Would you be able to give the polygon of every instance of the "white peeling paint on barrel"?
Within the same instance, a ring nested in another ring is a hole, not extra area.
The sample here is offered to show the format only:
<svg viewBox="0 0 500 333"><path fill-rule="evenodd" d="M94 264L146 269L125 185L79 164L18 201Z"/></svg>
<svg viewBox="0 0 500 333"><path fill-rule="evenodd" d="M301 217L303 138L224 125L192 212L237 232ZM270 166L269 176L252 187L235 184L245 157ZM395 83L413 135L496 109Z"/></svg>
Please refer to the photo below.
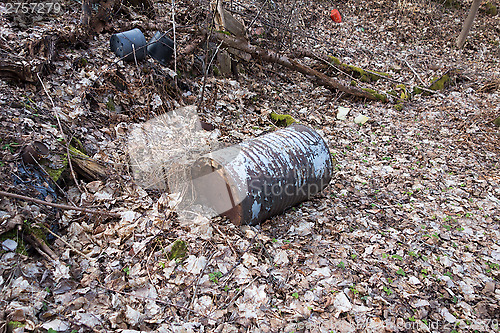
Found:
<svg viewBox="0 0 500 333"><path fill-rule="evenodd" d="M282 212L287 208L306 200L326 187L331 180L333 169L333 162L327 145L320 135L309 127L298 124L294 124L286 128L243 142L238 145L213 152L200 158L193 169L194 182L198 194L205 197L200 200L213 207L219 214L228 216L234 224L257 224L266 219Z"/></svg>

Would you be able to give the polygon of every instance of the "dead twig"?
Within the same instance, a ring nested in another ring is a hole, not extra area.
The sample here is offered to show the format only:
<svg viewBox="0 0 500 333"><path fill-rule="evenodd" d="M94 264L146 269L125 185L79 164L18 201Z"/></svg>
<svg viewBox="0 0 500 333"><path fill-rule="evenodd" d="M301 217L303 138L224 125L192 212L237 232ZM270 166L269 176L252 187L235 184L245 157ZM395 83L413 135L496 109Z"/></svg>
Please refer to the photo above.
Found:
<svg viewBox="0 0 500 333"><path fill-rule="evenodd" d="M240 294L257 280L260 276L256 276L254 279L243 288L240 289L238 293L234 296L225 308L226 309L233 305L237 298Z"/></svg>
<svg viewBox="0 0 500 333"><path fill-rule="evenodd" d="M138 295L127 292L117 290L110 288L107 287L100 283L99 282L99 286L104 289L108 291L114 292L131 297L139 298L145 300L151 300L161 304L174 307L183 310L187 311L196 315L202 317L212 320L218 323L220 321L219 320L200 313L183 306L162 300L158 298L156 298L145 296Z"/></svg>
<svg viewBox="0 0 500 333"><path fill-rule="evenodd" d="M90 209L73 206L66 205L62 204L58 204L34 198L3 191L0 191L0 196L4 196L23 200L28 201L61 209L68 210L74 210L83 212L91 214L99 214L108 216L116 218L121 218L120 214L104 211Z"/></svg>
<svg viewBox="0 0 500 333"><path fill-rule="evenodd" d="M417 78L424 87L425 85L425 83L423 81L413 68L408 62L405 58L405 63Z"/></svg>
<svg viewBox="0 0 500 333"><path fill-rule="evenodd" d="M74 251L83 257L90 261L92 259L85 254L77 249L76 248L61 237L53 232L48 228L42 224L41 226L48 232L59 240L61 241L68 246Z"/></svg>
<svg viewBox="0 0 500 333"><path fill-rule="evenodd" d="M24 239L25 239L32 244L32 245L37 251L38 252L49 261L58 261L59 259L57 255L41 240L35 235L35 234L32 233L24 235Z"/></svg>
<svg viewBox="0 0 500 333"><path fill-rule="evenodd" d="M174 72L177 73L177 56L176 37L176 31L175 12L175 0L172 0L172 7L171 5L172 11L172 19L173 39L173 47L174 65ZM177 83L177 75L175 75L174 78L174 84L176 89L178 88Z"/></svg>
<svg viewBox="0 0 500 333"><path fill-rule="evenodd" d="M70 154L70 148L69 150L70 141L68 141L64 133L60 120L59 116L57 112L55 104L52 98L46 88L38 73L37 72L37 76L43 88L51 103L53 108L53 112L57 120L62 139L66 142L66 149L68 164L69 167L74 181L80 193L84 193L80 187L76 178L76 175L73 168L71 159Z"/></svg>
<svg viewBox="0 0 500 333"><path fill-rule="evenodd" d="M212 225L217 232L223 237L227 244L230 248L235 256L239 256L238 252L237 252L227 238L227 236L223 233L221 231L217 226L216 224L212 224Z"/></svg>

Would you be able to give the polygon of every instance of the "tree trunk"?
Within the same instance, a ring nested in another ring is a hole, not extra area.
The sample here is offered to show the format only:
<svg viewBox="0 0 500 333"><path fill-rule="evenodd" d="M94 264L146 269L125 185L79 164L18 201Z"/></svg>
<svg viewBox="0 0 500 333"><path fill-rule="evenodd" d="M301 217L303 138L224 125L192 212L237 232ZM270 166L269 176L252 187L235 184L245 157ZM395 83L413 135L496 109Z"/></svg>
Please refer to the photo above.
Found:
<svg viewBox="0 0 500 333"><path fill-rule="evenodd" d="M481 3L481 0L474 0L471 7L469 11L469 13L463 25L462 30L458 38L457 39L456 44L458 48L462 48L464 46L465 42L466 39L472 26L473 22Z"/></svg>
<svg viewBox="0 0 500 333"><path fill-rule="evenodd" d="M92 10L92 7L91 0L82 0L82 9L81 20L81 24L85 26L88 26L90 22Z"/></svg>

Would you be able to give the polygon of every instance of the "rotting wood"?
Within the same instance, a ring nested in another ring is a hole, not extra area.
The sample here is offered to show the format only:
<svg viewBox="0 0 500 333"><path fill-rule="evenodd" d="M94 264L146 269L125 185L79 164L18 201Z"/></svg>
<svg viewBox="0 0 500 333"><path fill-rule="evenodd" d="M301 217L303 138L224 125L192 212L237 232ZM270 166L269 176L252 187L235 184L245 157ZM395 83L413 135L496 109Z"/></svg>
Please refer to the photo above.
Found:
<svg viewBox="0 0 500 333"><path fill-rule="evenodd" d="M0 225L0 234L10 231L16 228L18 228L18 230L21 230L23 224L23 220L21 215L18 214L8 219L1 224Z"/></svg>
<svg viewBox="0 0 500 333"><path fill-rule="evenodd" d="M266 50L250 44L245 40L241 38L235 38L219 32L214 32L213 34L218 40L222 41L224 46L231 47L250 54L253 58L271 63L277 63L290 69L295 70L307 76L313 77L316 83L330 89L341 91L354 96L374 100L381 100L380 96L371 92L362 90L360 88L344 85L338 81L320 72L300 63L295 60L291 59L284 55L280 55L272 51Z"/></svg>
<svg viewBox="0 0 500 333"><path fill-rule="evenodd" d="M32 232L30 234L26 234L24 235L24 239L30 243L38 252L48 260L53 260L57 261L59 259L57 255L47 246L43 240L42 240Z"/></svg>
<svg viewBox="0 0 500 333"><path fill-rule="evenodd" d="M19 62L12 61L8 59L0 59L0 78L5 79L9 79L17 81L32 83L36 81L34 78L33 74L29 65L25 65Z"/></svg>
<svg viewBox="0 0 500 333"><path fill-rule="evenodd" d="M83 153L70 145L69 150L71 158L75 167L75 171L79 174L85 178L89 180L94 180L103 179L108 176L107 168L88 156Z"/></svg>

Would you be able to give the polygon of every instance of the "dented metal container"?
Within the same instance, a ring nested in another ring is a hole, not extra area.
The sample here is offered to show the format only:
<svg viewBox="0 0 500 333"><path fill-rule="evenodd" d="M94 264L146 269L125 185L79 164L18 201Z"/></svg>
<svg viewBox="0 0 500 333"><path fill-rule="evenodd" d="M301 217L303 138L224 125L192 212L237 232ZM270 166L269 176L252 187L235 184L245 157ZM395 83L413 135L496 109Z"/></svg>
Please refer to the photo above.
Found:
<svg viewBox="0 0 500 333"><path fill-rule="evenodd" d="M306 200L324 189L332 178L333 162L327 145L320 135L309 127L297 123L288 127L203 156L192 167L193 183L198 202L210 207L218 214L226 216L236 225L245 224L255 225L274 215L281 213L287 208Z"/></svg>

